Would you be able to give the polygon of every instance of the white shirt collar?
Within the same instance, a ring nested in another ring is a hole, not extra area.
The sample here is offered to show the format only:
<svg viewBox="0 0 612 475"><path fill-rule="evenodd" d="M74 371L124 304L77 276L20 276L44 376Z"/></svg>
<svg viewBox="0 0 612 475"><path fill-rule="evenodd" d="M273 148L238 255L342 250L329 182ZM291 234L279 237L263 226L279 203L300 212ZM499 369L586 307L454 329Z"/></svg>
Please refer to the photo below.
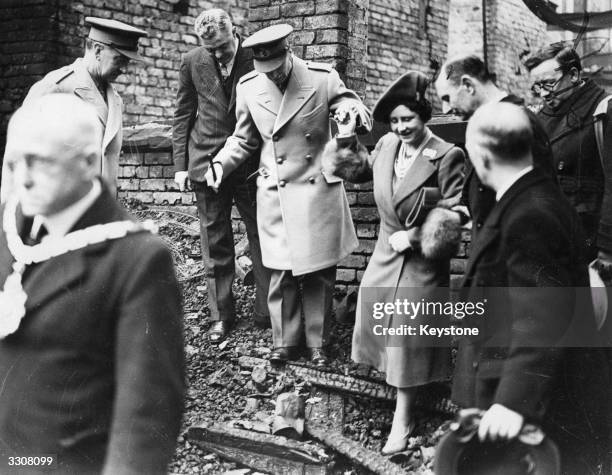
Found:
<svg viewBox="0 0 612 475"><path fill-rule="evenodd" d="M49 239L62 237L68 233L77 222L101 194L102 188L98 179L92 180L92 188L86 195L76 202L56 214L44 217L39 215L35 216L32 227L32 234L35 235L43 224L47 228L48 235L42 238L42 241Z"/></svg>
<svg viewBox="0 0 612 475"><path fill-rule="evenodd" d="M523 176L533 170L533 166L529 165L507 179L498 190L496 193L496 201L500 201L504 194L509 190L511 186Z"/></svg>

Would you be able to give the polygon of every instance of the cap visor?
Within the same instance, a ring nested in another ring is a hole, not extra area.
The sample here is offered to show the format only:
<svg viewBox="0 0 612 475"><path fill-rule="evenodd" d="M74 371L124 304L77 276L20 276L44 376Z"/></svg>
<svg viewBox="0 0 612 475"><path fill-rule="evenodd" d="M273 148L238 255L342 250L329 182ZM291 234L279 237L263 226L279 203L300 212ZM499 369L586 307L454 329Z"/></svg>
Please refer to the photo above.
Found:
<svg viewBox="0 0 612 475"><path fill-rule="evenodd" d="M148 62L145 58L141 56L136 52L124 49L116 48L118 47L113 47L117 52L124 56L125 56L131 60L139 61L147 63Z"/></svg>
<svg viewBox="0 0 612 475"><path fill-rule="evenodd" d="M254 68L257 72L263 73L267 73L273 71L281 66L285 60L285 55L280 57L265 61L253 60L253 64Z"/></svg>

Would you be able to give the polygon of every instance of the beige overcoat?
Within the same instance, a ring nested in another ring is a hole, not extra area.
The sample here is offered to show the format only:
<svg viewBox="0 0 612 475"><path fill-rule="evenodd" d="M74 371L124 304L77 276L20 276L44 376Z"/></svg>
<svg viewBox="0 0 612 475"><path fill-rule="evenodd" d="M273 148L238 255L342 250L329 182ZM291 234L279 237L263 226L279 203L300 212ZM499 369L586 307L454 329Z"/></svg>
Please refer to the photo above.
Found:
<svg viewBox="0 0 612 475"><path fill-rule="evenodd" d="M307 62L293 56L293 69L284 93L263 74L254 71L242 77L237 87L236 117L237 123L235 130L214 160L221 161L225 177L261 147L260 169L257 179L257 218L264 266L272 269L291 270L294 275L303 275L335 265L358 246L342 179L322 172L321 157L325 145L330 139L330 116L341 103L352 103L366 119L365 128L371 127L368 111L354 92L346 88L335 70L326 64Z"/></svg>
<svg viewBox="0 0 612 475"><path fill-rule="evenodd" d="M82 58L78 58L71 64L50 72L43 78L32 86L25 99L24 105L33 99L47 94L58 93L74 94L95 108L103 128L103 139L101 145L101 160L99 164L100 174L108 184L110 192L114 196L116 191L119 159L122 143L122 99L109 82L106 91L106 101L102 96L86 68ZM11 187L8 167L3 167L2 180L2 201L5 202Z"/></svg>

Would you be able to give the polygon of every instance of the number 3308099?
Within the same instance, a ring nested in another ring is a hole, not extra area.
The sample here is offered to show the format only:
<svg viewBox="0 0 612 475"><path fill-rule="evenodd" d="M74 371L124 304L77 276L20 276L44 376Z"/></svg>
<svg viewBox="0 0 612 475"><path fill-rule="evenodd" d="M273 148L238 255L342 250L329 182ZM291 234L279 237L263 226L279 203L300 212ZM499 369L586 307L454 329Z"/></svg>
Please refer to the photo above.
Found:
<svg viewBox="0 0 612 475"><path fill-rule="evenodd" d="M50 456L19 456L15 457L9 456L8 459L8 466L51 466L54 462L54 457Z"/></svg>

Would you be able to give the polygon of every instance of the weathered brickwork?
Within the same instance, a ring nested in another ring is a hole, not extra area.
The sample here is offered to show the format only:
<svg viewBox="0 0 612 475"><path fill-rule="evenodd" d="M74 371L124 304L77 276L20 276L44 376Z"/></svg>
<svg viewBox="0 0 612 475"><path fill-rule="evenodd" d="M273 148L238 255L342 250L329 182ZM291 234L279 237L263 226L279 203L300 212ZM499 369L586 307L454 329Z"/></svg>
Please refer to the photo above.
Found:
<svg viewBox="0 0 612 475"><path fill-rule="evenodd" d="M4 147L7 123L11 113L19 106L31 83L49 70L55 62L57 54L57 44L44 40L54 37L58 31L57 21L52 17L53 9L45 0L4 0L0 5L0 154Z"/></svg>
<svg viewBox="0 0 612 475"><path fill-rule="evenodd" d="M368 27L368 54L367 71L368 85L366 93L366 101L372 105L389 84L403 73L411 69L420 71L431 76L436 70L436 65L444 60L447 54L449 0L370 0ZM437 105L434 90L429 90L430 98Z"/></svg>

